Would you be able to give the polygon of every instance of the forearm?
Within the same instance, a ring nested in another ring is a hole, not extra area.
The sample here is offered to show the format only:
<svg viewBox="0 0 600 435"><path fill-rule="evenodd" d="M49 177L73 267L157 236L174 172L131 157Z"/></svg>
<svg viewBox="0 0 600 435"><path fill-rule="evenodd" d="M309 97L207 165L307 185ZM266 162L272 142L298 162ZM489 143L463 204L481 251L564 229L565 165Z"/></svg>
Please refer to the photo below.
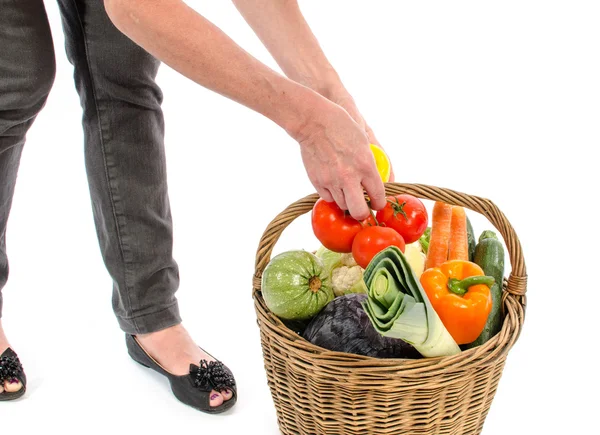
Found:
<svg viewBox="0 0 600 435"><path fill-rule="evenodd" d="M297 82L309 87L326 96L331 89L343 86L338 75L328 60L300 10L297 0L233 0L234 4L288 77Z"/></svg>
<svg viewBox="0 0 600 435"><path fill-rule="evenodd" d="M105 0L106 9L114 24L125 34L150 53L182 74L201 85L240 103L264 115L272 120L292 134L300 128L317 99L321 98L314 92L289 80L265 66L237 45L219 29L180 0Z"/></svg>

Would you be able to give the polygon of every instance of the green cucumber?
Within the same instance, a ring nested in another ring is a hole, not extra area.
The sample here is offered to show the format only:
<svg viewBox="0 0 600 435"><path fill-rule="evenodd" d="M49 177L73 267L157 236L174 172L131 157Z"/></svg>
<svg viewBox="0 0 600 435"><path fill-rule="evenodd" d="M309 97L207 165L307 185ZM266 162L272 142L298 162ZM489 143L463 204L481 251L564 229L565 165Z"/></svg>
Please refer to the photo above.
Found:
<svg viewBox="0 0 600 435"><path fill-rule="evenodd" d="M427 255L430 242L431 228L432 227L427 227L425 231L421 237L420 236L419 242L421 246L423 252Z"/></svg>
<svg viewBox="0 0 600 435"><path fill-rule="evenodd" d="M475 251L476 247L476 241L473 228L470 220L467 215L467 231L468 245L468 249L469 261L473 262L474 260Z"/></svg>
<svg viewBox="0 0 600 435"><path fill-rule="evenodd" d="M504 248L493 231L484 231L481 235L475 250L474 262L482 268L486 276L494 276L495 282L491 288L491 292L493 301L493 306L485 326L481 334L474 342L467 345L468 349L485 343L499 332L502 327L502 289L504 273L504 258L505 260Z"/></svg>

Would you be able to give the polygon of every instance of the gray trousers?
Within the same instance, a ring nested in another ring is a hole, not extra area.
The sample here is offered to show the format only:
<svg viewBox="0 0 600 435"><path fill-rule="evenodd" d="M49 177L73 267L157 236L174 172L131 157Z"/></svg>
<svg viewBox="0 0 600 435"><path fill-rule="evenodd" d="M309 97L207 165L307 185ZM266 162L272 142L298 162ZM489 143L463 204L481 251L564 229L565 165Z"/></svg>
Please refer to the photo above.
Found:
<svg viewBox="0 0 600 435"><path fill-rule="evenodd" d="M164 126L161 108L162 94L155 82L159 62L117 30L106 15L102 0L58 0L62 16L67 55L74 68L74 78L83 111L84 146L85 162L96 230L103 260L113 280L113 307L120 326L125 332L135 334L153 332L181 322L175 294L179 283L178 267L172 256L172 222L167 188L164 146ZM5 235L21 155L27 132L45 103L56 75L53 44L43 0L0 0L0 316L2 309L2 288L9 277Z"/></svg>

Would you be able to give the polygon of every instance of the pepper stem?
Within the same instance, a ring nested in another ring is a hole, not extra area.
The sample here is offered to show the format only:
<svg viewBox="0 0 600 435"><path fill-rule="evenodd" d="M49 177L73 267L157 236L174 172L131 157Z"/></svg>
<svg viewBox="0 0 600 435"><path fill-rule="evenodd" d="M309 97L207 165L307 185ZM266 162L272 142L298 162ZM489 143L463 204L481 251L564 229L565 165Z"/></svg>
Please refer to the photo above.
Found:
<svg viewBox="0 0 600 435"><path fill-rule="evenodd" d="M473 276L461 280L454 278L450 278L447 285L448 289L453 293L462 296L467 293L470 287L476 285L486 285L490 287L495 283L495 279L490 276Z"/></svg>

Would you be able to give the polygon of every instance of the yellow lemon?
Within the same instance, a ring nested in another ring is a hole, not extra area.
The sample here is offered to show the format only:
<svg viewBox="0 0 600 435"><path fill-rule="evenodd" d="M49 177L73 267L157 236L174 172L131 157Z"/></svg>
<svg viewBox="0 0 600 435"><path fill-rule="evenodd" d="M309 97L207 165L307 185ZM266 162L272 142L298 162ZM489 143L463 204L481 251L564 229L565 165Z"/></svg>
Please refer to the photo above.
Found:
<svg viewBox="0 0 600 435"><path fill-rule="evenodd" d="M378 171L383 182L388 182L391 174L391 164L389 159L383 149L374 144L369 144L374 157Z"/></svg>

